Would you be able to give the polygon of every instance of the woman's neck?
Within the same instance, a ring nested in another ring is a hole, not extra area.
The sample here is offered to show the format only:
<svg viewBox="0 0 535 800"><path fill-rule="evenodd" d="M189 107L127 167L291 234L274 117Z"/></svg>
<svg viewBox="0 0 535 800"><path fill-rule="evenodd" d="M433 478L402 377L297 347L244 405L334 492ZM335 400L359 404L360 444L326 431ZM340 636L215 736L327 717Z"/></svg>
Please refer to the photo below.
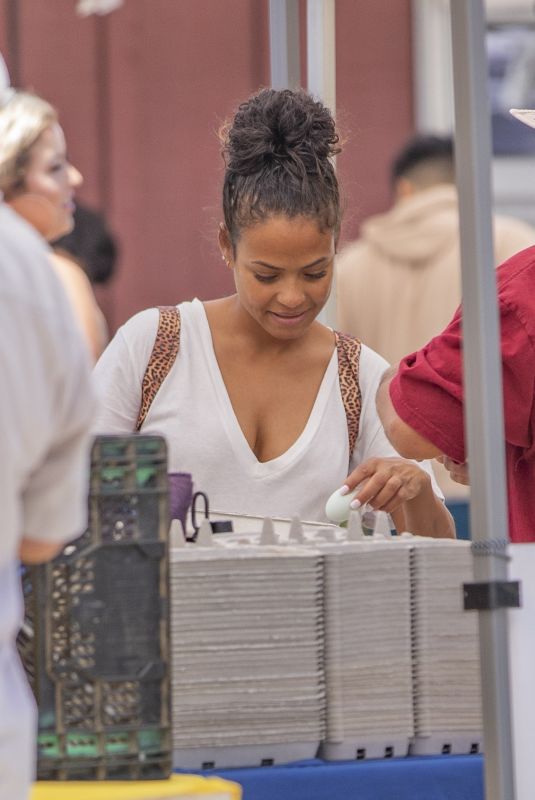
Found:
<svg viewBox="0 0 535 800"><path fill-rule="evenodd" d="M237 295L204 302L203 304L214 343L219 347L226 346L244 357L256 358L260 357L277 359L283 356L291 357L308 351L321 358L331 353L335 345L334 333L316 320L297 338L276 338L262 327L241 304Z"/></svg>

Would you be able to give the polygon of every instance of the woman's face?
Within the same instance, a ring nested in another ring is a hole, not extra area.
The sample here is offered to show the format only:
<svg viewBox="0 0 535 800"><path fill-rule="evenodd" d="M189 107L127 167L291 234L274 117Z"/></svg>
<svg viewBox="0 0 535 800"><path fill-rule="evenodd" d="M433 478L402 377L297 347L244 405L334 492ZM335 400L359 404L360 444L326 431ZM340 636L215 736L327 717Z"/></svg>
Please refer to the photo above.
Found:
<svg viewBox="0 0 535 800"><path fill-rule="evenodd" d="M233 269L237 292L241 305L264 330L277 339L296 339L305 332L326 303L331 288L335 250L335 239L332 231L322 231L316 220L306 217L289 218L283 215L276 215L242 230L233 255L226 229L221 229L220 242L224 257Z"/></svg>
<svg viewBox="0 0 535 800"><path fill-rule="evenodd" d="M14 199L11 204L23 216L48 240L53 240L69 232L73 227L74 191L82 182L82 176L67 160L65 139L61 126L57 123L44 130L31 149L25 172L24 188Z"/></svg>

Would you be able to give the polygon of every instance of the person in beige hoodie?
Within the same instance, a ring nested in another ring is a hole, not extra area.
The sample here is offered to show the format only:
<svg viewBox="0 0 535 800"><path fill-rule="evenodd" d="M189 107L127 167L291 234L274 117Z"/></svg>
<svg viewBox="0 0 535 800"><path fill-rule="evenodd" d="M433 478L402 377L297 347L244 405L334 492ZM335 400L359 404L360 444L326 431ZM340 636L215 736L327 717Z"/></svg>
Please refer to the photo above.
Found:
<svg viewBox="0 0 535 800"><path fill-rule="evenodd" d="M460 302L461 292L458 205L455 185L453 144L451 138L426 135L412 138L393 161L391 176L395 202L390 211L370 218L362 225L360 238L343 249L336 260L338 328L342 331L357 337L393 364L420 348L447 325ZM508 217L494 216L494 250L496 266L515 253L535 243L535 230L525 222ZM446 495L461 495L465 489L449 480L444 470L441 486Z"/></svg>

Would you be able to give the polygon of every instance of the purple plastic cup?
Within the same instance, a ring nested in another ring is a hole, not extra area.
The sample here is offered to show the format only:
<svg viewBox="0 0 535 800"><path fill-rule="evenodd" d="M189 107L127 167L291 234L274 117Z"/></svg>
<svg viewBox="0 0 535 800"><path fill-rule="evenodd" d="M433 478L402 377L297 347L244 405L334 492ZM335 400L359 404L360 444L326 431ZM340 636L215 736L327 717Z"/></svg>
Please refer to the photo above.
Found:
<svg viewBox="0 0 535 800"><path fill-rule="evenodd" d="M193 482L191 473L173 472L175 473L168 473L170 520L177 519L181 522L184 535L186 537L186 522L188 511L191 505L193 496Z"/></svg>

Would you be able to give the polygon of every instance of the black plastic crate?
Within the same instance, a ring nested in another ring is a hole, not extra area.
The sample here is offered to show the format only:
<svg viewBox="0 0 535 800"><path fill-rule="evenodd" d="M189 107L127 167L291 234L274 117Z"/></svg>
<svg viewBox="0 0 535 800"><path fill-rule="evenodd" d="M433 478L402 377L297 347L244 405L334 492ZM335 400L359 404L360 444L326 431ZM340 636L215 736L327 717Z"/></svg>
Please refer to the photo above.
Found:
<svg viewBox="0 0 535 800"><path fill-rule="evenodd" d="M91 457L88 530L49 564L24 570L23 583L25 602L25 622L18 639L19 650L38 703L38 779L131 779L168 777L171 770L168 609L168 556L167 543L169 522L166 442L162 437L139 435L98 437L95 441Z"/></svg>

